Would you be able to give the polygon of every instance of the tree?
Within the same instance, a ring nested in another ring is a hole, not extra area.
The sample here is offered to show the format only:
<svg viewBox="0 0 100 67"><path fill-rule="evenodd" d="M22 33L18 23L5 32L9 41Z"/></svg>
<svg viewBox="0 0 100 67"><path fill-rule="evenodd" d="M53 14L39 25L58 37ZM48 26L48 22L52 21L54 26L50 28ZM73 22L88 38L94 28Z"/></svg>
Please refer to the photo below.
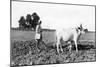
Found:
<svg viewBox="0 0 100 67"><path fill-rule="evenodd" d="M18 21L19 23L19 27L21 28L25 28L26 24L25 25L26 20L25 20L24 16L21 16L20 20Z"/></svg>
<svg viewBox="0 0 100 67"><path fill-rule="evenodd" d="M27 14L26 18L26 22L27 28L31 28L32 19L30 14Z"/></svg>
<svg viewBox="0 0 100 67"><path fill-rule="evenodd" d="M32 15L28 14L27 13L26 18L25 20L24 16L21 16L20 20L18 21L19 23L19 28L30 29L34 29L35 30L38 23L40 19L40 18L36 12L35 11Z"/></svg>
<svg viewBox="0 0 100 67"><path fill-rule="evenodd" d="M32 21L31 26L32 24L32 29L33 27L35 31L38 21L39 23L40 18L35 11L32 15L33 20Z"/></svg>

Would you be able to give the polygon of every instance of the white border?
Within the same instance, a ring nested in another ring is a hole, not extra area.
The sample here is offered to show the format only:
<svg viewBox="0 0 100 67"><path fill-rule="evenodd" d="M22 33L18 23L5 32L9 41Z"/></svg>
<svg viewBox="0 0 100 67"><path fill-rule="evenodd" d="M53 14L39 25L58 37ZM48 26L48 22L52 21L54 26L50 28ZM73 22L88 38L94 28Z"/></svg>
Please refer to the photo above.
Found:
<svg viewBox="0 0 100 67"><path fill-rule="evenodd" d="M1 34L0 39L0 43L1 41L0 46L0 66L3 67L9 67L10 61L10 0L1 0L0 3L0 36ZM99 53L100 49L100 44L99 46L100 42L99 43L100 38L99 40L100 34L99 36L100 32L99 31L100 27L99 29L100 25L100 19L99 21L100 15L100 6L99 8L100 4L99 0L36 0L36 1L51 2L62 3L66 3L81 4L96 5L97 10L96 14L97 12L97 20L96 24L97 28L96 26L97 30L96 28L97 36L96 34L97 38L95 39L97 39L96 43L97 42L96 46L97 48L96 62L89 62L79 63L75 63L61 64L46 65L38 65L40 66L37 65L36 67L67 67L65 66L70 67L77 67L75 66L80 67L80 66L83 67L88 67L86 66L93 67L99 67L100 65L99 64L100 60L99 62L100 56L100 51Z"/></svg>

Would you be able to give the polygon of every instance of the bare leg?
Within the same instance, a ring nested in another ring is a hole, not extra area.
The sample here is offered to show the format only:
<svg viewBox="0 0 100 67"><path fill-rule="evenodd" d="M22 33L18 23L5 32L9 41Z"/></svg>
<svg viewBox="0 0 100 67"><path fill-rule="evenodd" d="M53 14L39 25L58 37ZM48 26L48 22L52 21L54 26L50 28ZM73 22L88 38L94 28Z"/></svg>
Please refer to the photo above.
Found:
<svg viewBox="0 0 100 67"><path fill-rule="evenodd" d="M37 38L36 40L35 38L36 43L36 47L37 49L38 42Z"/></svg>
<svg viewBox="0 0 100 67"><path fill-rule="evenodd" d="M38 46L40 42L41 41L37 40L36 49L37 47L38 53L40 51L38 47Z"/></svg>

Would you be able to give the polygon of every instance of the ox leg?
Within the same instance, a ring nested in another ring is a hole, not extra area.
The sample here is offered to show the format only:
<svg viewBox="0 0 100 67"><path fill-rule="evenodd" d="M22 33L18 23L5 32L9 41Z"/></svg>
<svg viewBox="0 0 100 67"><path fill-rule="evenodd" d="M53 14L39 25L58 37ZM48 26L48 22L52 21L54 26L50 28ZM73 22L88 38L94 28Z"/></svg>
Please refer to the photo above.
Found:
<svg viewBox="0 0 100 67"><path fill-rule="evenodd" d="M69 53L72 49L72 46L70 40L68 43L69 47L68 45Z"/></svg>
<svg viewBox="0 0 100 67"><path fill-rule="evenodd" d="M59 54L59 45L57 45L57 51Z"/></svg>
<svg viewBox="0 0 100 67"><path fill-rule="evenodd" d="M60 42L58 41L56 45L57 47L57 51L59 55L59 46Z"/></svg>
<svg viewBox="0 0 100 67"><path fill-rule="evenodd" d="M69 52L71 52L72 47L70 43L69 48Z"/></svg>
<svg viewBox="0 0 100 67"><path fill-rule="evenodd" d="M75 42L76 52L78 52L77 41L73 41Z"/></svg>
<svg viewBox="0 0 100 67"><path fill-rule="evenodd" d="M63 53L63 51L62 46L60 44L60 48Z"/></svg>
<svg viewBox="0 0 100 67"><path fill-rule="evenodd" d="M72 45L70 41L69 48L70 53L72 49Z"/></svg>

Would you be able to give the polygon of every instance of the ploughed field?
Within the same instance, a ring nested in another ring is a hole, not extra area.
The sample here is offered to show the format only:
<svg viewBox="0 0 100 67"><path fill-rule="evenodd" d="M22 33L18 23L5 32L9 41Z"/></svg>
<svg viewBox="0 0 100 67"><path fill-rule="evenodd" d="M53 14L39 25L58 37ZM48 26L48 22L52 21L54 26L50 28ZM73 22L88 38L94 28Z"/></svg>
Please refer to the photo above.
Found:
<svg viewBox="0 0 100 67"><path fill-rule="evenodd" d="M20 66L35 65L53 64L69 63L82 62L86 62L95 61L96 59L96 52L95 37L95 33L93 32L89 32L84 35L80 36L79 42L78 43L78 47L79 51L77 52L75 52L75 47L73 42L73 45L72 50L73 51L69 52L67 47L68 47L64 41L62 44L62 45L64 52L60 52L60 54L57 54L56 47L54 43L55 43L55 32L53 31L45 31L42 33L43 37L43 42L40 42L40 44L38 44L38 50L36 46L37 44L37 43L34 39L34 33L35 35L34 31L21 31L11 30L11 66Z"/></svg>

